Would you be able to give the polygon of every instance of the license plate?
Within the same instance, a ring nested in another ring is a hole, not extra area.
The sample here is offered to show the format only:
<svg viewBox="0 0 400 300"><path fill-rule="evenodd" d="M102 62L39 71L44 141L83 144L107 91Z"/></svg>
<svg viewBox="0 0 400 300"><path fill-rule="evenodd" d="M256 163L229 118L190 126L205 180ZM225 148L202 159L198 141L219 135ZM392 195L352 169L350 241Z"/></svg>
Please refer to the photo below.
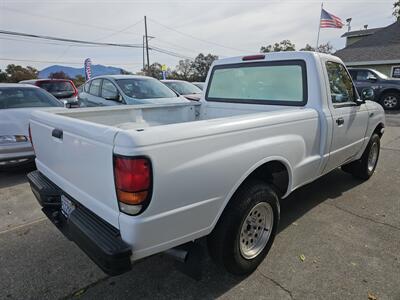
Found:
<svg viewBox="0 0 400 300"><path fill-rule="evenodd" d="M75 207L74 203L65 196L63 195L61 195L61 211L63 215L67 218L71 217L70 216L70 215L75 208Z"/></svg>

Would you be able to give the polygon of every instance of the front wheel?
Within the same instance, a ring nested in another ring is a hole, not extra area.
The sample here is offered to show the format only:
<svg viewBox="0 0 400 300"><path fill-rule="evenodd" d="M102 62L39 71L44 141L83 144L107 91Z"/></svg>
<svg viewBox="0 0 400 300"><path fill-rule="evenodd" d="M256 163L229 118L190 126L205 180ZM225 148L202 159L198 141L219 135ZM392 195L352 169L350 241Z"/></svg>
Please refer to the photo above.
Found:
<svg viewBox="0 0 400 300"><path fill-rule="evenodd" d="M250 180L242 185L232 198L225 209L212 233L209 236L207 242L210 255L216 263L223 266L230 272L237 275L242 275L250 273L255 270L267 254L272 245L276 233L279 220L279 198L271 185L258 180Z"/></svg>
<svg viewBox="0 0 400 300"><path fill-rule="evenodd" d="M371 138L362 156L359 160L355 161L341 167L343 171L350 173L354 176L361 179L366 180L370 178L374 172L376 168L380 152L380 138L378 134L374 133Z"/></svg>

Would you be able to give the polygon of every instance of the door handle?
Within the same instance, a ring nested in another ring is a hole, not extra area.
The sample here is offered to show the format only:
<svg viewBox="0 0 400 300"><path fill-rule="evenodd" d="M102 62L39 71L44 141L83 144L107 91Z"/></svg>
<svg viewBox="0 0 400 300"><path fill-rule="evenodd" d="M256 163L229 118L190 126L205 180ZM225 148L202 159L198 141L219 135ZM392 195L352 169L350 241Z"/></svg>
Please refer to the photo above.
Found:
<svg viewBox="0 0 400 300"><path fill-rule="evenodd" d="M59 139L63 139L63 130L55 128L55 129L52 130L52 136Z"/></svg>
<svg viewBox="0 0 400 300"><path fill-rule="evenodd" d="M336 122L338 126L340 126L344 124L344 118L340 117L341 118L336 119Z"/></svg>

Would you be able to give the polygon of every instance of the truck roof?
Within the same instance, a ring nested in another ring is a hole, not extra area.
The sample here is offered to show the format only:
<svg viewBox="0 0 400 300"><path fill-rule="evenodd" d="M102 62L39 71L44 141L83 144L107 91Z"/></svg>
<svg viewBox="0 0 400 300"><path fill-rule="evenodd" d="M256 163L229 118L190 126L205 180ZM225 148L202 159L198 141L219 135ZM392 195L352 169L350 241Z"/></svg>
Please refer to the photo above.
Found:
<svg viewBox="0 0 400 300"><path fill-rule="evenodd" d="M258 53L254 54L246 55L220 59L214 62L214 65L230 64L239 63L259 61L268 61L269 59L274 60L283 59L281 60L298 59L314 59L317 57L329 57L334 60L338 60L338 57L328 54L323 53L308 51L283 51L281 52ZM247 60L243 60L243 58L251 58Z"/></svg>

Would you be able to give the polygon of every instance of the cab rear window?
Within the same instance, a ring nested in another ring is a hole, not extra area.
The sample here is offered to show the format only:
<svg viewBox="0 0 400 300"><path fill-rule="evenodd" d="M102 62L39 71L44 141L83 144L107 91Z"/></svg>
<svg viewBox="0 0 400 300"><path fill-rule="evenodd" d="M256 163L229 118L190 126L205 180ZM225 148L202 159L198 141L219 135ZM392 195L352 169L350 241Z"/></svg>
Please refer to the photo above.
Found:
<svg viewBox="0 0 400 300"><path fill-rule="evenodd" d="M307 90L306 67L305 62L301 60L292 60L288 61L260 62L223 65L218 65L213 68L206 94L206 101L229 102L262 104L279 105L285 105L302 106L306 104L307 100Z"/></svg>

